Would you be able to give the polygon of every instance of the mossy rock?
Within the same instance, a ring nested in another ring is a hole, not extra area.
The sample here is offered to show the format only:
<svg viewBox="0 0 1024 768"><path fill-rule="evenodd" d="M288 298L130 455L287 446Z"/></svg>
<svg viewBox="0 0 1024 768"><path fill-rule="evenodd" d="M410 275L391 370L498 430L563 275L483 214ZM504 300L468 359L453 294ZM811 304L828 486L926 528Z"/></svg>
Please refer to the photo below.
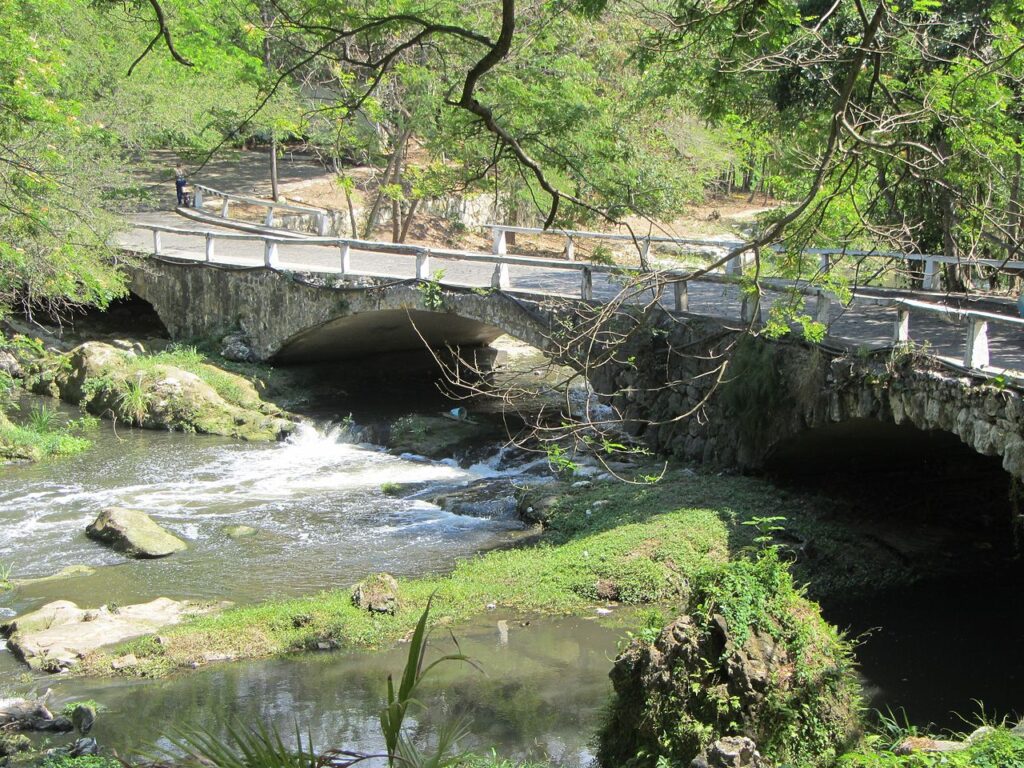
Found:
<svg viewBox="0 0 1024 768"><path fill-rule="evenodd" d="M689 602L691 609L664 628L653 641L636 638L617 660L611 674L615 695L600 737L598 757L600 764L644 768L662 764L687 765L719 738L734 736L751 738L771 764L828 767L859 732L860 690L849 645L821 618L817 606L799 596L785 567L771 551L757 561L737 560L700 575Z"/></svg>
<svg viewBox="0 0 1024 768"><path fill-rule="evenodd" d="M101 342L88 342L39 366L30 380L33 391L42 394L56 394L67 402L83 406L91 413L145 428L214 434L252 441L274 441L286 436L295 428L295 423L283 417L279 409L262 401L251 381L204 363L190 365L196 372L162 362L163 357L148 359Z"/></svg>
<svg viewBox="0 0 1024 768"><path fill-rule="evenodd" d="M437 416L413 414L401 417L391 425L388 445L395 453L410 453L433 459L447 458L476 445L480 445L499 436L499 432L492 424Z"/></svg>
<svg viewBox="0 0 1024 768"><path fill-rule="evenodd" d="M359 608L370 612L394 615L399 609L398 584L394 577L389 574L381 572L370 576L354 586L352 592L352 602Z"/></svg>
<svg viewBox="0 0 1024 768"><path fill-rule="evenodd" d="M142 511L117 507L110 507L102 511L95 521L86 528L87 535L91 538L105 544L130 557L142 559L159 558L187 549L187 544L158 524Z"/></svg>

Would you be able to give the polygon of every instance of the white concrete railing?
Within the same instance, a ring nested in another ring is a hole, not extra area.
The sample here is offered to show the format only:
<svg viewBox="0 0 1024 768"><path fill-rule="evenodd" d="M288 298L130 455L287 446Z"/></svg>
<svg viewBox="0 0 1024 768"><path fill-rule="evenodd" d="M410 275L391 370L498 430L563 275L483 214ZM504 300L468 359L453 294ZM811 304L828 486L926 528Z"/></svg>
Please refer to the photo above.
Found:
<svg viewBox="0 0 1024 768"><path fill-rule="evenodd" d="M964 367L973 370L984 370L990 366L990 355L988 331L990 323L994 323L1011 326L1020 331L1024 331L1024 318L974 310L969 310L910 299L896 300L897 315L892 339L898 344L911 344L910 331L910 317L911 309L966 320L965 334L962 361Z"/></svg>
<svg viewBox="0 0 1024 768"><path fill-rule="evenodd" d="M229 219L230 204L234 202L244 205L266 208L266 215L263 224L268 227L275 227L275 211L287 211L307 215L314 216L317 224L317 232L319 236L324 236L328 230L330 213L325 209L309 206L302 206L255 198L227 193L202 184L193 184L194 193L193 206L201 210L207 197L221 199L219 217L225 220Z"/></svg>
<svg viewBox="0 0 1024 768"><path fill-rule="evenodd" d="M133 229L152 231L154 256L165 255L162 234L169 234L205 240L204 262L216 262L216 240L261 242L263 252L263 266L280 270L280 246L310 246L333 247L338 249L338 272L343 275L353 274L351 267L351 253L352 249L370 252L410 255L416 258L416 279L431 280L430 259L435 256L448 259L493 264L494 268L491 280L491 288L506 290L512 288L509 266L522 266L575 271L581 274L580 298L586 300L593 300L593 273L634 272L639 270L625 270L612 266L524 256L501 256L465 251L333 237L310 237L299 240L273 235L197 230L135 222ZM686 284L682 281L676 281L676 308L684 312L686 301ZM303 271L334 274L335 270L329 270L311 265L303 265Z"/></svg>
<svg viewBox="0 0 1024 768"><path fill-rule="evenodd" d="M557 229L547 229L496 224L489 224L485 226L492 231L492 254L504 254L507 248L506 233L517 233L541 235L559 235L565 237L567 258L574 258L574 240L591 239L632 242L640 247L641 259L646 261L652 244L658 243L695 246L709 248L734 249L745 244L741 240L711 240L649 235L635 237L627 234ZM869 257L881 257L921 263L923 289L928 290L938 290L939 264L973 267L986 266L1024 274L1024 261L992 259L962 259L942 255L843 249L804 249L803 254L819 257L819 269L823 275L829 272L836 256L855 256L859 261ZM741 275L743 268L742 257L736 257L725 264L726 274Z"/></svg>
<svg viewBox="0 0 1024 768"><path fill-rule="evenodd" d="M503 290L511 289L510 265L580 272L580 299L593 300L593 277L595 273L638 274L642 270L584 262L500 254L490 254L333 237L312 237L301 240L271 235L199 230L140 223L133 228L152 232L154 256L168 255L163 248L163 233L204 240L203 262L237 264L217 257L216 240L262 242L263 267L281 270L280 246L317 246L337 249L337 269L313 265L295 265L298 270L312 273L373 275L365 272L353 273L351 266L351 250L415 256L415 277L422 280L431 280L431 258L435 257L493 265L490 287ZM910 344L910 313L916 311L967 320L962 359L965 368L981 371L990 365L988 329L990 323L1006 324L1024 330L1024 319L1008 315L958 308L885 294L886 289L873 289L877 293L862 295L857 298L896 307L897 315L891 340L896 344ZM667 270L656 273L661 286L672 285L673 309L678 312L688 311L688 273ZM798 290L818 297L817 316L827 325L832 299L826 292L797 286ZM760 311L756 303L750 304L744 299L741 309L741 318L745 323ZM795 285L788 281L764 281L773 288L791 289ZM730 279L707 275L699 279L710 282L734 282ZM377 277L395 277L391 274L378 274Z"/></svg>

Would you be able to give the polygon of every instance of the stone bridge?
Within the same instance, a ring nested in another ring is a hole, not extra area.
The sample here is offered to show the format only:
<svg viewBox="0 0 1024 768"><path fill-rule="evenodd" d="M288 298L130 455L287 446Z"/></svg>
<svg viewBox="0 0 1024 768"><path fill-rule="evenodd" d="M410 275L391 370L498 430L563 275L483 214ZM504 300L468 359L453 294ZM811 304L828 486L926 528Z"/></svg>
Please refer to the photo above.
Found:
<svg viewBox="0 0 1024 768"><path fill-rule="evenodd" d="M597 302L447 286L418 280L338 277L265 269L150 258L132 269L131 291L152 305L174 338L216 338L243 332L256 359L286 363L358 358L387 352L439 347L481 347L505 332L585 372L596 392L617 409L633 434L656 451L711 464L757 468L791 440L840 425L886 424L954 435L981 455L1000 457L1006 471L1024 480L1024 404L1013 382L956 367L906 347L884 347L873 352L791 340L767 341L747 335L738 323L664 309L659 304L621 313L597 330L598 344L585 349L558 342L570 330L592 322ZM605 332L620 340L613 345L599 343Z"/></svg>

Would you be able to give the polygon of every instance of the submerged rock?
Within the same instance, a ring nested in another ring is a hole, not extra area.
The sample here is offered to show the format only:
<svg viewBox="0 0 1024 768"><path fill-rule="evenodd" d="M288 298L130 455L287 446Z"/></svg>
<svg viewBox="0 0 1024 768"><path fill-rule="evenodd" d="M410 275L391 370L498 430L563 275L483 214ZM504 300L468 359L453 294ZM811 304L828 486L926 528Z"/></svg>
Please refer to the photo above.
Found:
<svg viewBox="0 0 1024 768"><path fill-rule="evenodd" d="M12 580L12 584L16 586L25 586L34 584L38 584L90 575L96 573L96 568L82 564L67 566L56 573L51 575L42 577Z"/></svg>
<svg viewBox="0 0 1024 768"><path fill-rule="evenodd" d="M253 536L259 533L258 529L254 527L242 524L225 525L221 530L228 538L236 539Z"/></svg>
<svg viewBox="0 0 1024 768"><path fill-rule="evenodd" d="M352 595L353 603L359 608L375 613L384 613L394 615L399 607L398 590L398 584L394 577L386 573L379 573L370 576L353 587Z"/></svg>
<svg viewBox="0 0 1024 768"><path fill-rule="evenodd" d="M172 534L154 521L145 513L138 510L116 507L110 507L103 510L94 522L85 529L88 537L108 545L117 551L134 558L157 558L164 557L187 548L186 543Z"/></svg>
<svg viewBox="0 0 1024 768"><path fill-rule="evenodd" d="M0 633L8 638L8 645L13 653L34 669L50 672L57 672L74 666L84 656L100 647L138 637L179 622L186 616L200 612L195 604L164 598L159 598L148 603L112 608L105 606L95 609L83 609L69 601L56 601L0 625Z"/></svg>
<svg viewBox="0 0 1024 768"><path fill-rule="evenodd" d="M506 521L516 520L518 516L516 490L508 479L497 478L477 481L463 488L456 489L430 497L431 502L452 514Z"/></svg>

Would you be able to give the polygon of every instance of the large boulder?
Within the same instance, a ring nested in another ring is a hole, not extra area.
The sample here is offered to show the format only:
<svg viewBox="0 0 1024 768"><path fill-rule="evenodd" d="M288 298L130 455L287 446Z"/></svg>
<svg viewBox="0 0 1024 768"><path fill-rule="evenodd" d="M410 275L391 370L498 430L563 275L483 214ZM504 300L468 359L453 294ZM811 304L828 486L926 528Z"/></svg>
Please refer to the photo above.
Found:
<svg viewBox="0 0 1024 768"><path fill-rule="evenodd" d="M161 558L186 549L186 543L163 528L142 511L118 507L110 507L103 510L92 524L86 528L86 534L91 538L108 545L117 551L134 558Z"/></svg>
<svg viewBox="0 0 1024 768"><path fill-rule="evenodd" d="M143 361L135 351L119 349L101 342L89 342L42 364L32 377L32 391L59 397L67 402L82 406L93 414L152 429L167 429L221 435L256 441L277 440L291 432L296 424L283 417L279 409L262 401L251 382L244 378L205 364L195 365L195 372L153 359Z"/></svg>
<svg viewBox="0 0 1024 768"><path fill-rule="evenodd" d="M353 603L361 609L374 613L395 614L399 607L398 584L394 577L386 573L378 573L370 576L353 587L352 595Z"/></svg>
<svg viewBox="0 0 1024 768"><path fill-rule="evenodd" d="M758 562L736 561L698 577L689 601L694 610L675 619L651 642L638 637L620 654L611 673L615 697L600 739L598 758L602 765L652 768L663 759L674 765L758 766L748 742L725 742L727 737L742 737L755 743L766 761L812 768L828 767L858 729L859 689L849 648L821 618L816 607L798 595L784 566L772 555Z"/></svg>
<svg viewBox="0 0 1024 768"><path fill-rule="evenodd" d="M189 603L162 597L148 603L113 608L83 609L70 601L56 601L0 625L0 633L8 638L8 647L32 668L44 671L55 672L75 666L82 657L100 647L148 634L178 622L186 616L197 612L197 607Z"/></svg>

